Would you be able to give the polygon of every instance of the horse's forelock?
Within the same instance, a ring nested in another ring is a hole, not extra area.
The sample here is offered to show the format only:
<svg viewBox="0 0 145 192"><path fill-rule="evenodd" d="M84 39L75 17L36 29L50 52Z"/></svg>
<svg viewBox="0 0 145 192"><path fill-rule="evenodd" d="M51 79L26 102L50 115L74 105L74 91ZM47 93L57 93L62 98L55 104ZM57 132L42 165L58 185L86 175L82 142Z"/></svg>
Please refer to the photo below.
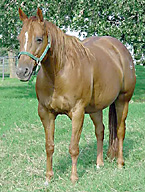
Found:
<svg viewBox="0 0 145 192"><path fill-rule="evenodd" d="M33 17L30 17L30 20L35 21L39 19L35 16L31 16Z"/></svg>

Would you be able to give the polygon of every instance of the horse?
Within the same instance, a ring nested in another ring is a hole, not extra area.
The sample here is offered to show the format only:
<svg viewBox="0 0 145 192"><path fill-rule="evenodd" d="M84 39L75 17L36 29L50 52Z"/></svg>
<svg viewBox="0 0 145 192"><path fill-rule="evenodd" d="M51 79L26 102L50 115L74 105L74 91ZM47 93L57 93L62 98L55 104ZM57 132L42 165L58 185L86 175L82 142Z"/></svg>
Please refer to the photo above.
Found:
<svg viewBox="0 0 145 192"><path fill-rule="evenodd" d="M92 121L95 127L95 133L97 141L97 161L96 159L97 168L104 165L103 158L103 150L104 128L102 110L109 106L109 139L108 156L112 159L117 158L118 167L121 168L124 166L123 150L123 143L125 136L126 125L125 121L127 117L129 103L134 91L136 81L135 70L132 58L126 47L118 40L110 36L93 37L89 37L82 41L75 37L67 35L54 24L44 19L41 8L37 8L37 15L29 17L19 8L19 14L20 20L24 23L18 38L20 45L20 51L17 70L17 75L20 80L24 81L28 81L31 77L36 67L41 64L40 69L37 75L36 84L36 93L38 101L38 113L44 127L45 133L47 162L46 171L46 182L48 183L54 174L52 167L52 158L54 151L54 138L55 120L58 114L66 114L72 121L72 130L71 139L69 147L69 151L72 161L71 179L73 183L78 180L77 167L77 161L79 154L79 142L82 130L85 113L89 114Z"/></svg>

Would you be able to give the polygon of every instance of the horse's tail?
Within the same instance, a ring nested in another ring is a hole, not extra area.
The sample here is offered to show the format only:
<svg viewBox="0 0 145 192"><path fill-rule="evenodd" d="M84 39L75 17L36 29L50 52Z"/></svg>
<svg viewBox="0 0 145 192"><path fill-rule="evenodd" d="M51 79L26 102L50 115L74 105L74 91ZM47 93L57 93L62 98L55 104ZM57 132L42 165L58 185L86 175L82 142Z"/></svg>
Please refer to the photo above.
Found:
<svg viewBox="0 0 145 192"><path fill-rule="evenodd" d="M115 104L114 102L110 105L109 110L109 143L108 156L112 159L114 159L115 156L117 156L118 147L117 132L117 116L116 111Z"/></svg>

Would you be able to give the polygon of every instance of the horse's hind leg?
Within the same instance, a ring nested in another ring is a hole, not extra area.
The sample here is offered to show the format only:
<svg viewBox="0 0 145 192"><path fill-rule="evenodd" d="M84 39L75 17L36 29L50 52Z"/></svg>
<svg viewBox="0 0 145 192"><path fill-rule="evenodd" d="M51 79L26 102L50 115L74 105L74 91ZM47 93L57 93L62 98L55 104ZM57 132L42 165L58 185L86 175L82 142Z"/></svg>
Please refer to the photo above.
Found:
<svg viewBox="0 0 145 192"><path fill-rule="evenodd" d="M104 165L103 160L103 147L104 131L104 126L102 120L102 111L98 111L97 113L90 114L90 116L95 126L95 132L97 140L97 159L96 163L98 168L100 167L98 166L102 166Z"/></svg>
<svg viewBox="0 0 145 192"><path fill-rule="evenodd" d="M118 146L118 167L121 168L122 168L124 164L123 153L123 141L125 137L125 133L126 127L125 121L128 113L128 103L129 103L128 101L124 101L118 98L118 99L115 103L117 118L117 130Z"/></svg>

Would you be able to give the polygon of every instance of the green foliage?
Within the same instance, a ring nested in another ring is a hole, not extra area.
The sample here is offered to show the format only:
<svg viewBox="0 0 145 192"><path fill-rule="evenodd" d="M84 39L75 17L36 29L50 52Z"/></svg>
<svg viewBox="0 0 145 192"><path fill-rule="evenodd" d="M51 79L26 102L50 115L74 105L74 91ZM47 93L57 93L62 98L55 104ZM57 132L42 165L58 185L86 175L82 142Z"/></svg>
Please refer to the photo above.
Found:
<svg viewBox="0 0 145 192"><path fill-rule="evenodd" d="M88 35L88 36L96 34L101 35L109 35L115 37L120 40L124 43L128 43L133 46L135 50L136 56L141 57L142 53L143 46L145 42L144 35L144 27L143 23L145 22L144 12L143 11L143 7L145 6L144 1L140 0L133 0L129 1L125 0L119 1L121 0L116 0L115 2L112 0L103 0L105 1L100 0L90 1L92 0L89 0L85 1L81 1L81 3L77 3L76 6L75 10L77 10L77 12L75 12L75 16L73 19L72 25L77 31L79 27L80 31L86 31Z"/></svg>
<svg viewBox="0 0 145 192"><path fill-rule="evenodd" d="M145 41L144 36L145 35L144 26L145 21L144 12L145 2L142 0L115 0L117 1L109 0L60 0L47 0L49 1L41 0L32 1L26 0L22 1L18 0L14 1L2 0L0 10L0 35L2 33L1 46L14 48L17 49L18 47L18 43L16 38L19 32L22 25L19 19L18 12L18 8L21 7L25 11L27 15L35 15L37 7L42 8L46 18L50 21L54 22L57 26L61 28L70 26L70 29L80 31L80 35L83 32L87 32L87 36L96 35L102 36L103 35L109 35L115 37L123 42L128 44L133 45L135 52L136 59L140 59L142 55Z"/></svg>

